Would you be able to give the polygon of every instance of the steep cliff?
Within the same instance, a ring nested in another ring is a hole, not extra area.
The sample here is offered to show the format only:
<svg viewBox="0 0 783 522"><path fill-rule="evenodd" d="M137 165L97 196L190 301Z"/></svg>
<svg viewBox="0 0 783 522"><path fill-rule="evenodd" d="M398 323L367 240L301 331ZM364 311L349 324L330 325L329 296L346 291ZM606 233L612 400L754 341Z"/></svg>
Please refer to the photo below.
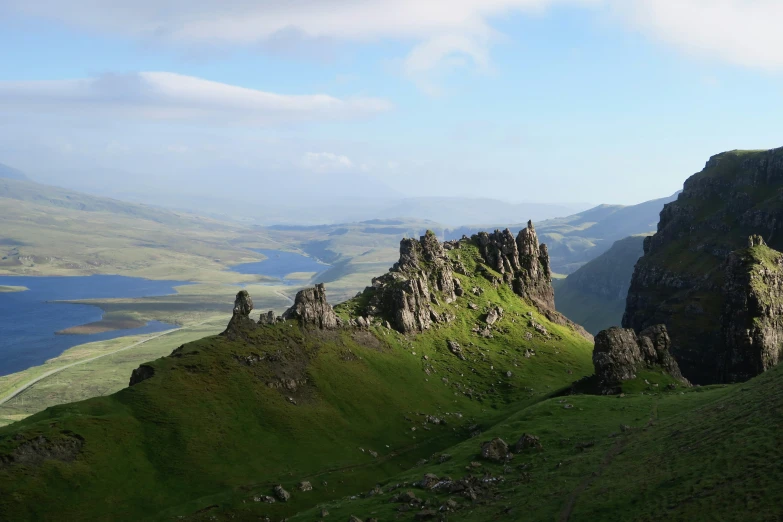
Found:
<svg viewBox="0 0 783 522"><path fill-rule="evenodd" d="M771 264L758 260L776 257L765 250L747 251L749 235L762 235L773 249L783 250L783 235L778 233L779 224L783 222L783 148L766 151L731 151L712 157L701 172L688 179L678 199L664 207L656 234L645 240L644 255L636 265L627 300L622 326L640 331L649 326L661 323L667 326L672 342L671 350L686 377L696 383L727 382L746 379L763 371L777 360L777 340L781 336L777 318L777 275ZM764 266L763 275L751 278L743 275L746 266ZM764 306L755 306L756 302L769 302Z"/></svg>
<svg viewBox="0 0 783 522"><path fill-rule="evenodd" d="M727 381L743 381L768 370L778 363L783 342L783 254L769 248L758 240L752 240L752 247L730 254L726 265L724 293L726 299L721 320L721 331L726 349L720 362L721 378Z"/></svg>

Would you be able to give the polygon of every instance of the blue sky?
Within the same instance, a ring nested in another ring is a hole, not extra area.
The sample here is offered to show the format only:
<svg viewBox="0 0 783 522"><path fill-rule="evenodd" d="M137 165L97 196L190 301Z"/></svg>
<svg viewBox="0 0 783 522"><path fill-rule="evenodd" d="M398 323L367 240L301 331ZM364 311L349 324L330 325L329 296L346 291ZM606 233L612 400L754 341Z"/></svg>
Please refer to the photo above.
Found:
<svg viewBox="0 0 783 522"><path fill-rule="evenodd" d="M334 179L334 193L378 191L381 182L402 195L479 196L522 202L635 203L671 194L714 153L736 148L769 148L783 145L780 123L783 112L783 37L773 21L783 19L781 2L754 0L451 0L372 0L222 1L140 0L0 0L0 162L29 171L35 179L83 188L98 183L126 190L217 194L231 181L256 190L283 178L293 187Z"/></svg>

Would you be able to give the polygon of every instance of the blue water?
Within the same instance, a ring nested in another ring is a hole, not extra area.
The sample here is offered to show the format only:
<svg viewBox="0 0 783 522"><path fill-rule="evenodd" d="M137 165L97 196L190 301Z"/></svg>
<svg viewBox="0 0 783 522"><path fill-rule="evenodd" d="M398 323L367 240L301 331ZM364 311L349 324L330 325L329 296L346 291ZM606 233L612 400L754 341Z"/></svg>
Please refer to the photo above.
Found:
<svg viewBox="0 0 783 522"><path fill-rule="evenodd" d="M30 289L24 292L0 293L0 375L6 375L39 365L76 345L130 335L163 331L175 327L155 320L143 327L88 335L55 335L56 331L100 320L103 312L97 306L47 302L57 300L71 300L95 298L129 298L175 294L173 287L186 283L175 281L157 281L113 275L94 275L79 277L0 276L0 285L11 286L24 286Z"/></svg>
<svg viewBox="0 0 783 522"><path fill-rule="evenodd" d="M261 275L275 278L286 284L301 284L303 281L296 281L286 280L285 276L291 273L298 272L314 272L319 275L331 267L312 258L300 254L275 250L268 250L260 249L254 251L262 254L268 258L259 262L242 264L232 267L233 271L243 274Z"/></svg>

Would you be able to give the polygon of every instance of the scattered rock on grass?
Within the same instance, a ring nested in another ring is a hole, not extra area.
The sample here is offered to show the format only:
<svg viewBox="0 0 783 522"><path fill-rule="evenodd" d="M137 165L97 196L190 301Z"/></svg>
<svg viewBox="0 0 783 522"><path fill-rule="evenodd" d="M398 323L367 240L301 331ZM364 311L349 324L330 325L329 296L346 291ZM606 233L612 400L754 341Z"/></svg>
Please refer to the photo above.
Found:
<svg viewBox="0 0 783 522"><path fill-rule="evenodd" d="M481 451L482 458L493 461L501 461L505 459L508 453L508 446L501 438L495 438L490 441L483 444Z"/></svg>
<svg viewBox="0 0 783 522"><path fill-rule="evenodd" d="M529 434L523 434L520 438L515 445L515 451L520 452L531 449L543 450L543 447L540 441L539 437Z"/></svg>
<svg viewBox="0 0 783 522"><path fill-rule="evenodd" d="M290 498L290 493L285 490L281 485L277 485L274 489L274 492L276 496L279 500L283 502L287 502Z"/></svg>

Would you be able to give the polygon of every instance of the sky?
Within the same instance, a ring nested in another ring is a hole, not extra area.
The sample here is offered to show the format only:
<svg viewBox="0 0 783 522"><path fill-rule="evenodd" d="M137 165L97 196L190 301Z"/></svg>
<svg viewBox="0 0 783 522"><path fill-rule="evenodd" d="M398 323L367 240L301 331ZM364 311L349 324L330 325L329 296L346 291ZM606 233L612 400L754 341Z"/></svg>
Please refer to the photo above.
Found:
<svg viewBox="0 0 783 522"><path fill-rule="evenodd" d="M36 180L77 188L120 192L207 195L261 202L272 193L308 193L324 199L347 194L358 197L378 195L488 197L514 202L571 202L632 204L672 194L715 153L740 148L765 149L783 145L783 30L783 1L770 0L71 0L0 0L0 162L26 171Z"/></svg>

